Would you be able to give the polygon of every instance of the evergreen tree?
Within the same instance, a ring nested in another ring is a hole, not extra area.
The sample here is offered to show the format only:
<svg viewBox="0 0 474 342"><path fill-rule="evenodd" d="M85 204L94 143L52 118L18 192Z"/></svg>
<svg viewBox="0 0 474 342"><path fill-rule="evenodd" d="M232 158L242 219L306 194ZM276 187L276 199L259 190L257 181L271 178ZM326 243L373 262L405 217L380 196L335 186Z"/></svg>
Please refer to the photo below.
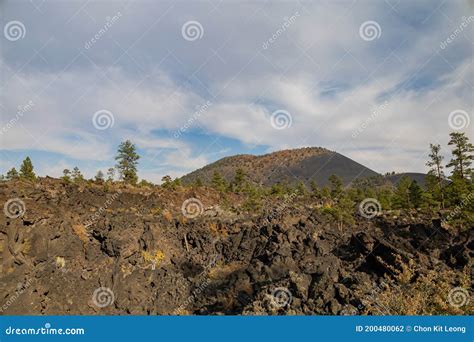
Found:
<svg viewBox="0 0 474 342"><path fill-rule="evenodd" d="M409 199L410 203L414 208L418 208L421 206L423 197L423 192L421 188L417 183L416 181L412 181L409 187Z"/></svg>
<svg viewBox="0 0 474 342"><path fill-rule="evenodd" d="M163 188L170 188L171 186L172 180L171 176L167 175L163 176L161 180L162 182L162 184L161 184Z"/></svg>
<svg viewBox="0 0 474 342"><path fill-rule="evenodd" d="M202 182L201 178L197 177L194 181L192 185L194 187L201 187L203 186L203 182Z"/></svg>
<svg viewBox="0 0 474 342"><path fill-rule="evenodd" d="M63 177L62 175L61 179L66 182L70 182L71 180L71 171L68 169L64 169L63 172Z"/></svg>
<svg viewBox="0 0 474 342"><path fill-rule="evenodd" d="M470 167L474 158L473 151L474 153L474 146L465 135L465 133L459 132L452 132L450 135L451 138L448 145L453 146L452 153L453 157L447 167L452 167L453 169L451 179L458 177L464 179L471 175L472 171Z"/></svg>
<svg viewBox="0 0 474 342"><path fill-rule="evenodd" d="M338 176L334 174L329 177L329 181L331 185L331 196L333 200L335 200L340 197L343 192L343 184L342 179Z"/></svg>
<svg viewBox="0 0 474 342"><path fill-rule="evenodd" d="M231 185L232 191L241 192L245 181L246 175L242 168L238 168L236 171L234 178Z"/></svg>
<svg viewBox="0 0 474 342"><path fill-rule="evenodd" d="M84 178L81 172L77 166L75 166L71 174L72 178L75 183L78 183L84 181Z"/></svg>
<svg viewBox="0 0 474 342"><path fill-rule="evenodd" d="M438 199L440 202L443 209L444 207L444 198L443 183L445 178L443 170L444 166L442 164L443 157L440 153L441 148L439 144L436 145L430 144L430 155L429 153L430 160L426 164L430 169L427 176L426 183L428 189L433 199ZM435 181L436 186L434 186L434 179Z"/></svg>
<svg viewBox="0 0 474 342"><path fill-rule="evenodd" d="M113 181L115 177L115 168L112 167L107 170L107 182L113 182Z"/></svg>
<svg viewBox="0 0 474 342"><path fill-rule="evenodd" d="M138 179L137 172L137 168L138 160L140 157L136 152L136 148L134 144L130 140L126 140L119 145L117 155L115 158L118 162L116 166L120 174L120 178L125 182L131 184L136 184Z"/></svg>
<svg viewBox="0 0 474 342"><path fill-rule="evenodd" d="M403 209L408 209L411 207L410 198L410 193L409 189L412 182L410 178L406 176L403 176L400 180L397 186L394 196L394 200L397 207Z"/></svg>
<svg viewBox="0 0 474 342"><path fill-rule="evenodd" d="M7 180L11 180L18 179L19 177L18 173L15 167L13 167L7 172L6 177Z"/></svg>
<svg viewBox="0 0 474 342"><path fill-rule="evenodd" d="M298 195L302 195L303 196L307 195L308 192L306 186L303 181L301 181L297 183L296 188L295 190Z"/></svg>
<svg viewBox="0 0 474 342"><path fill-rule="evenodd" d="M95 181L99 183L103 183L104 181L104 175L102 171L100 170L99 170L96 175L95 177Z"/></svg>
<svg viewBox="0 0 474 342"><path fill-rule="evenodd" d="M36 178L35 174L33 170L34 168L30 158L27 156L23 162L20 168L20 178L26 179L29 180L33 180Z"/></svg>
<svg viewBox="0 0 474 342"><path fill-rule="evenodd" d="M226 183L224 179L220 173L216 171L215 171L213 175L211 183L214 188L219 191L225 191L226 187Z"/></svg>

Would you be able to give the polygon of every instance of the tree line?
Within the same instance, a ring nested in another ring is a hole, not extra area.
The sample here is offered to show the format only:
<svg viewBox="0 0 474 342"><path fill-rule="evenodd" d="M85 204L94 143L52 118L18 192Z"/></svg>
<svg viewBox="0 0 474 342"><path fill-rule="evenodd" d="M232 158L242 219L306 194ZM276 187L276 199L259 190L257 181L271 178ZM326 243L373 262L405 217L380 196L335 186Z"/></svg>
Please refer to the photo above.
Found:
<svg viewBox="0 0 474 342"><path fill-rule="evenodd" d="M336 175L329 176L329 184L321 187L315 182L291 184L283 182L267 187L255 183L245 173L243 169L237 169L232 180L228 181L218 172L214 172L209 186L223 194L234 193L243 195L246 199L243 208L253 212L262 207L266 198L291 196L302 200L320 203L323 211L332 216L340 223L353 221L354 210L360 202L367 198L376 198L384 210L409 209L419 209L432 212L441 211L450 211L450 221L472 226L474 222L474 169L472 168L474 147L465 134L460 132L451 132L448 144L451 148L451 159L444 165L440 144L430 144L427 165L429 169L423 186L407 176L403 177L395 184L387 181L386 177L381 176L358 180L345 187L341 178ZM128 139L119 145L115 158L116 165L108 169L106 176L99 170L92 181L99 183L110 183L115 181L116 171L121 182L137 186L138 179L137 171L139 157L135 145ZM10 180L15 179L36 180L32 160L27 156L21 165L19 172L13 168L0 178ZM64 169L62 179L66 182L80 183L86 181L78 167L71 169ZM174 180L166 174L162 179L162 187L174 190L182 186L179 179ZM204 183L198 177L191 186L200 188ZM153 185L149 181L143 180L138 185ZM450 176L446 176L445 168L451 168Z"/></svg>

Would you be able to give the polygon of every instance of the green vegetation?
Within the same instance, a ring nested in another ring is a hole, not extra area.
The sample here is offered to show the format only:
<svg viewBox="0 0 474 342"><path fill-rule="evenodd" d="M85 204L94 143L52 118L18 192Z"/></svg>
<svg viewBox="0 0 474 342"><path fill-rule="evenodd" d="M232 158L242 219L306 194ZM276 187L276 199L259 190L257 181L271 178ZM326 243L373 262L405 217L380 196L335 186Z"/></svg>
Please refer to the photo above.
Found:
<svg viewBox="0 0 474 342"><path fill-rule="evenodd" d="M342 179L336 175L330 175L328 184L321 188L314 180L307 182L301 181L290 186L286 179L268 188L251 180L242 168L237 169L231 181L227 182L221 173L215 171L209 185L221 194L222 203L226 203L231 207L236 207L233 198L240 198L237 207L249 213L256 213L263 208L283 203L284 208L299 204L310 205L317 211L332 218L339 228L346 224L351 224L360 212L360 204L367 199L373 200L381 210L386 212L392 210L419 211L435 217L439 217L447 227L454 227L465 229L474 225L474 172L472 166L474 159L474 146L464 133L452 132L448 145L452 148L450 162L444 166L440 144L430 144L426 165L429 169L423 185L407 176L401 177L395 185L388 177L395 177L394 172L357 180L345 187ZM140 157L137 153L135 145L127 139L119 145L116 158L117 165L108 169L106 179L102 171L98 172L94 180L86 181L77 165L72 171L65 169L61 178L65 182L73 182L77 184L102 184L107 188L115 182L115 170L119 172L120 179L126 184L137 185L137 165ZM21 179L34 180L36 177L31 159L26 157L18 172L13 166L2 179L10 180ZM205 184L200 178L196 178L193 184L182 186L180 179L172 179L168 174L162 177L161 187L172 190L184 191L188 188L199 189ZM141 180L138 186L151 187L155 185L145 180ZM449 176L444 175L446 168L451 170Z"/></svg>
<svg viewBox="0 0 474 342"><path fill-rule="evenodd" d="M116 167L119 172L121 179L126 183L132 184L136 184L138 179L137 173L137 169L138 159L141 157L137 154L135 145L129 140L126 140L119 145L117 155L115 158L117 161Z"/></svg>
<svg viewBox="0 0 474 342"><path fill-rule="evenodd" d="M30 158L27 156L23 162L20 168L20 178L28 180L35 180L36 178L36 176L33 170L34 168Z"/></svg>

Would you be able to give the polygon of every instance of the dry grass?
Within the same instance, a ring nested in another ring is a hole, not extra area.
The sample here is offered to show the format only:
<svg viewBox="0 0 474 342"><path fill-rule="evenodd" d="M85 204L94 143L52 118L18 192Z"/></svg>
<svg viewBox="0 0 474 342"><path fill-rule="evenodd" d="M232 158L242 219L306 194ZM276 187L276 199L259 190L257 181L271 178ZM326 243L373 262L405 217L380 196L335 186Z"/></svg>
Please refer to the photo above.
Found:
<svg viewBox="0 0 474 342"><path fill-rule="evenodd" d="M467 268L461 273L457 273L451 270L436 271L432 270L425 274L418 274L415 263L411 260L408 264L402 263L400 258L401 270L390 267L395 275L394 277L386 277L386 282L379 288L375 289L373 294L363 302L364 306L363 313L373 315L464 315L474 314L474 306L472 298L469 300L471 282ZM452 294L454 288L462 288L467 297L461 306L453 304Z"/></svg>

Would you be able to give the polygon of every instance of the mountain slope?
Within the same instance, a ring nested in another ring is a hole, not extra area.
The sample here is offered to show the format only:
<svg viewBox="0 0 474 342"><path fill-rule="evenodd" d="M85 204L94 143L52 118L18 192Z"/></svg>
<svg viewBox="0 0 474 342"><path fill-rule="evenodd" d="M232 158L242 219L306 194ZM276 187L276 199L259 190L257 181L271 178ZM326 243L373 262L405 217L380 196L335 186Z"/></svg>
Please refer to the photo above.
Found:
<svg viewBox="0 0 474 342"><path fill-rule="evenodd" d="M296 149L279 151L261 156L247 155L238 155L224 158L186 175L180 180L185 184L189 184L199 179L204 183L208 185L215 171L221 173L228 182L234 178L237 169L242 168L250 181L268 186L280 182L285 182L292 184L302 181L308 184L312 179L319 185L325 185L328 181L329 176L333 174L340 176L345 185L357 179L378 176L376 172L338 153L318 147Z"/></svg>

